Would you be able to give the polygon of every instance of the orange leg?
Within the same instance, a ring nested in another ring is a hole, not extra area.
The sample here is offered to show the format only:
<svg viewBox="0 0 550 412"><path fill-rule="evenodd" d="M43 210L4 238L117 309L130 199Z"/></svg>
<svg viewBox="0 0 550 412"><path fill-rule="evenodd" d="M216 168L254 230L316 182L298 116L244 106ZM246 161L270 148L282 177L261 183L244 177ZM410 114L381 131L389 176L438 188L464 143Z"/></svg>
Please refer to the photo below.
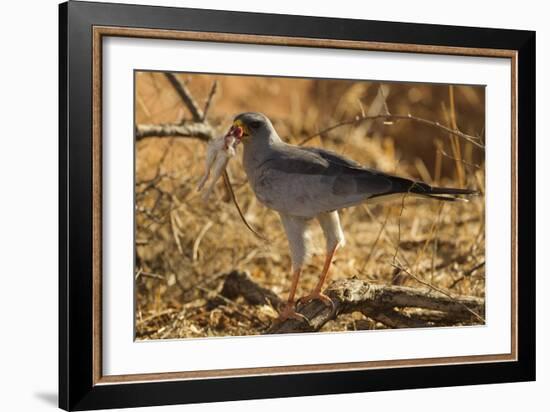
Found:
<svg viewBox="0 0 550 412"><path fill-rule="evenodd" d="M313 291L309 294L299 299L298 302L301 304L305 304L317 299L323 302L327 306L331 306L334 310L334 302L330 298L330 297L321 292L322 287L328 277L329 270L335 253L338 246L337 244L327 255L325 261L322 273L318 282Z"/></svg>
<svg viewBox="0 0 550 412"><path fill-rule="evenodd" d="M294 270L291 286L287 302L281 311L280 310L279 316L275 322L280 323L290 318L309 323L308 319L303 315L295 311L295 294L297 287L298 281L301 273L301 269Z"/></svg>

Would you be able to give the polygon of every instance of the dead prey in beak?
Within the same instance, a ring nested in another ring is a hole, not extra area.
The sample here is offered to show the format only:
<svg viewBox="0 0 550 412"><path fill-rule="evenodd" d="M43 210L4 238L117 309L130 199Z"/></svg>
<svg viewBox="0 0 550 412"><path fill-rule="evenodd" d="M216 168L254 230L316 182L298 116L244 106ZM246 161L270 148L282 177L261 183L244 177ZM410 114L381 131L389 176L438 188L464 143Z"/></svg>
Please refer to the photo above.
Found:
<svg viewBox="0 0 550 412"><path fill-rule="evenodd" d="M243 129L238 126L232 126L225 136L221 136L210 141L207 148L205 166L205 173L198 185L197 190L203 191L201 196L203 201L207 201L217 181L225 169L230 158L235 155L235 147L239 144L243 134ZM212 177L208 186L204 190L204 187L212 173Z"/></svg>

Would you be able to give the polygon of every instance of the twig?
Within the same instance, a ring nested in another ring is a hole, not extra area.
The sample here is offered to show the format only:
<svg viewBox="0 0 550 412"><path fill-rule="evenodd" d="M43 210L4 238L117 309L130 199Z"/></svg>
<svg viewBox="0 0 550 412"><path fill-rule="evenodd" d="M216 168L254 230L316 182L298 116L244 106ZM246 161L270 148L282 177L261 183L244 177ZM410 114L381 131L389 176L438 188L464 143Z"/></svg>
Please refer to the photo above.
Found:
<svg viewBox="0 0 550 412"><path fill-rule="evenodd" d="M178 79L176 75L172 73L167 72L163 73L172 85L181 99L189 110L191 114L194 121L199 122L204 121L204 114L195 101L190 92L187 88L185 84Z"/></svg>
<svg viewBox="0 0 550 412"><path fill-rule="evenodd" d="M396 265L392 263L392 266L402 271L414 279L418 282L446 296L451 299L455 300L456 298L449 293L421 279L409 271L401 265ZM467 306L462 303L459 303L467 310L471 313L482 322L485 323L485 319L478 314Z"/></svg>
<svg viewBox="0 0 550 412"><path fill-rule="evenodd" d="M135 278L136 280L141 277L143 276L161 280L165 280L165 278L164 276L153 273L142 271L144 270L140 267L137 272L135 276Z"/></svg>
<svg viewBox="0 0 550 412"><path fill-rule="evenodd" d="M209 220L202 228L197 236L193 245L192 259L194 263L198 258L198 251L201 241L206 233L213 225L212 221Z"/></svg>
<svg viewBox="0 0 550 412"><path fill-rule="evenodd" d="M385 115L389 115L390 113L387 102L387 97L384 91L384 85L382 84L380 84L379 91L382 97L384 113ZM388 87L387 85L386 87Z"/></svg>
<svg viewBox="0 0 550 412"><path fill-rule="evenodd" d="M364 209L368 212L367 213L371 219L381 225L383 232L387 240L391 246L398 250L398 252L402 259L408 264L409 264L407 259L403 252L401 251L399 247L396 243L392 238L387 229L385 225L377 219L371 211L366 205L367 204L363 204Z"/></svg>
<svg viewBox="0 0 550 412"><path fill-rule="evenodd" d="M336 124L313 134L308 136L299 143L299 145L303 145L312 139L316 137L324 134L340 127L354 125L365 121L381 119L385 121L400 120L409 120L424 124L433 127L438 128L450 134L455 135L464 139L476 146L480 148L485 148L484 144L480 142L478 137L466 134L457 129L453 129L436 122L422 118L417 117L410 114L406 115L384 114L378 114L380 115L366 116L357 116L353 119Z"/></svg>
<svg viewBox="0 0 550 412"><path fill-rule="evenodd" d="M180 229L180 225L179 218L177 215L177 210L172 210L170 213L170 219L172 231L172 234L178 249L181 255L184 255L183 249L182 247L180 238L179 238L182 234Z"/></svg>
<svg viewBox="0 0 550 412"><path fill-rule="evenodd" d="M435 239L440 222L442 213L445 203L443 202L439 202L437 218L432 222L432 224L430 228L429 235L426 239L422 247L416 257L413 266L413 271L416 272L418 265L420 261L423 257L428 246L431 241Z"/></svg>
<svg viewBox="0 0 550 412"><path fill-rule="evenodd" d="M146 104L141 96L139 92L136 92L136 100L138 104L143 111L147 118L149 119L151 118L151 114Z"/></svg>
<svg viewBox="0 0 550 412"><path fill-rule="evenodd" d="M371 247L371 249L368 256L366 260L365 260L360 272L362 273L368 265L370 262L374 253L376 247L388 221L391 210L392 209L388 208L385 216L384 221L381 225L375 240ZM368 208L368 207L365 203L365 207Z"/></svg>
<svg viewBox="0 0 550 412"><path fill-rule="evenodd" d="M203 286L197 286L198 289L205 293L214 295L226 304L233 307L237 309L237 313L244 318L252 322L256 321L266 327L265 323L261 320L253 313L249 310L235 302L229 299L220 293L216 291L206 288Z"/></svg>
<svg viewBox="0 0 550 412"><path fill-rule="evenodd" d="M397 258L397 255L399 251L401 240L401 220L403 212L405 208L405 202L406 198L409 193L409 191L404 194L402 198L402 202L399 215L398 218L398 222L397 226L398 230L398 235L397 242L395 248L395 252L393 256L393 262L395 262Z"/></svg>
<svg viewBox="0 0 550 412"><path fill-rule="evenodd" d="M145 318L143 318L137 322L137 325L141 325L149 323L152 320L165 315L178 312L176 311L178 310L171 308L164 310L151 315Z"/></svg>
<svg viewBox="0 0 550 412"><path fill-rule="evenodd" d="M207 99L204 107L202 117L202 121L205 121L209 110L210 109L213 98L217 90L218 83L216 79L213 83Z"/></svg>
<svg viewBox="0 0 550 412"><path fill-rule="evenodd" d="M462 159L458 159L449 154L442 149L440 149L442 148L438 149L438 153L439 153L448 158L455 161L459 161L463 163L464 165L475 168L480 169L481 167L482 166L474 163L467 162L466 160Z"/></svg>
<svg viewBox="0 0 550 412"><path fill-rule="evenodd" d="M175 139L170 139L168 143L165 147L157 164L156 171L154 177L148 180L140 181L141 182L136 182L136 186L140 186L144 185L142 192L143 193L152 188L155 187L157 183L165 177L169 178L170 177L166 174L161 173L163 164L167 157L171 147L172 147Z"/></svg>
<svg viewBox="0 0 550 412"><path fill-rule="evenodd" d="M441 202L438 212L437 222L435 228L435 232L433 236L433 241L431 261L431 274L430 281L433 282L435 275L435 263L437 252L439 240L438 236L440 227L441 219L442 212L445 204Z"/></svg>
<svg viewBox="0 0 550 412"><path fill-rule="evenodd" d="M141 274L140 276L153 278L156 279L161 280L165 280L165 278L164 276L153 273L145 272L141 272Z"/></svg>
<svg viewBox="0 0 550 412"><path fill-rule="evenodd" d="M459 187L463 187L465 182L464 181L464 169L463 165L459 160L462 159L461 148L460 143L457 136L450 136L453 151L455 159L455 164ZM454 90L454 86L449 84L450 115L450 125L453 130L458 130L457 122L455 105Z"/></svg>
<svg viewBox="0 0 550 412"><path fill-rule="evenodd" d="M449 287L449 289L453 289L456 285L467 277L471 276L473 273L484 266L485 266L485 261L483 261L472 268L463 273L464 274L455 280L453 282Z"/></svg>

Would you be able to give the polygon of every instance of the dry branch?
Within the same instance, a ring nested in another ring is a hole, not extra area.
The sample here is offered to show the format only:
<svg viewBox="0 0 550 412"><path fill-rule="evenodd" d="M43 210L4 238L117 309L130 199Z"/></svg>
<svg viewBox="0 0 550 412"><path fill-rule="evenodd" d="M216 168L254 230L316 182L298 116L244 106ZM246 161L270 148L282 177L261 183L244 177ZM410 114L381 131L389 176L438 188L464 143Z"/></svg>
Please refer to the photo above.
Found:
<svg viewBox="0 0 550 412"><path fill-rule="evenodd" d="M376 120L382 120L388 122L400 120L406 120L413 121L433 127L438 128L452 135L460 137L476 146L480 148L485 148L479 137L466 134L457 129L459 128L454 129L433 121L408 114L407 115L385 114L380 114L378 115L360 115L351 120L344 121L317 132L307 137L300 142L299 145L303 145L312 139L327 133L340 127L358 124L362 122Z"/></svg>
<svg viewBox="0 0 550 412"><path fill-rule="evenodd" d="M137 141L150 137L172 137L195 138L207 142L215 137L215 130L207 120L206 117L212 101L217 89L217 82L214 82L209 94L203 112L198 106L194 98L184 83L179 80L173 73L164 73L166 77L172 85L185 106L190 110L193 120L192 122L185 122L178 124L142 125L136 125L135 137ZM255 236L265 241L266 239L253 228L248 222L239 205L233 190L227 171L223 171L223 176L226 187L243 223Z"/></svg>
<svg viewBox="0 0 550 412"><path fill-rule="evenodd" d="M196 138L200 140L207 141L211 139L214 136L215 132L210 124L203 122L188 122L183 124L161 124L157 125L153 124L140 124L136 126L136 141L150 137L177 137Z"/></svg>
<svg viewBox="0 0 550 412"><path fill-rule="evenodd" d="M246 300L247 302L253 305L257 305L268 304L276 308L280 306L283 302L275 293L270 290L259 285L250 278L247 274L236 271L232 271L227 276L222 288L221 295L232 300L242 295Z"/></svg>
<svg viewBox="0 0 550 412"><path fill-rule="evenodd" d="M181 99L188 108L191 113L193 120L198 122L204 120L204 115L202 111L189 91L184 83L180 81L176 75L172 73L164 73L166 77L174 88L177 93Z"/></svg>
<svg viewBox="0 0 550 412"><path fill-rule="evenodd" d="M361 312L366 316L391 328L416 327L426 327L438 324L457 324L476 321L469 312L484 313L484 300L478 297L468 296L451 297L434 293L430 290L398 286L390 286L373 284L353 278L335 281L324 291L334 302L334 311L317 300L298 307L298 311L309 319L309 324L292 319L271 326L265 333L269 334L319 331L329 321L344 313ZM284 301L273 292L256 284L248 275L234 271L227 276L221 294L231 299L241 296L251 304L270 304L276 308ZM418 308L424 311L417 313L406 313L398 310L405 308Z"/></svg>
<svg viewBox="0 0 550 412"><path fill-rule="evenodd" d="M210 109L213 98L216 93L218 85L218 83L216 79L213 83L207 99L204 108L202 116L202 118L203 122L206 118L208 114L209 109Z"/></svg>

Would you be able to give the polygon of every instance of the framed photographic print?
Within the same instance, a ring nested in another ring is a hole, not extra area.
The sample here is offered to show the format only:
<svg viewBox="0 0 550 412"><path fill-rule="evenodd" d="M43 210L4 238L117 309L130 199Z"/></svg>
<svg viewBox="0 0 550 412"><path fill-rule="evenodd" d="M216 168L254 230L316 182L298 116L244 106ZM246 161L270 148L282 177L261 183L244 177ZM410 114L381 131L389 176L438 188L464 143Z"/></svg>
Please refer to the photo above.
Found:
<svg viewBox="0 0 550 412"><path fill-rule="evenodd" d="M70 1L60 5L60 408L78 410L535 380L534 151L535 147L535 32Z"/></svg>

